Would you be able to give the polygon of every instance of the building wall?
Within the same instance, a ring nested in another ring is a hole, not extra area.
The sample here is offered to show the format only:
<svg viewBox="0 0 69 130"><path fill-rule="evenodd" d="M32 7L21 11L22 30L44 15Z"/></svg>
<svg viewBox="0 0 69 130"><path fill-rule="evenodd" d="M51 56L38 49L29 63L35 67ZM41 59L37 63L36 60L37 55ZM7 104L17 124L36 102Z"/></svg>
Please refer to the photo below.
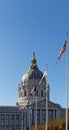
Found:
<svg viewBox="0 0 69 130"><path fill-rule="evenodd" d="M15 106L0 106L0 130L21 130L23 127L23 130L28 130L30 126L31 128L33 124L34 126L36 122L36 110L34 106L33 108L33 106L29 108L29 107L25 109L21 110L19 110L19 108ZM65 108L55 109L49 108L48 111L48 120L58 119L65 116L66 110ZM46 110L45 108L41 108L39 109L38 107L37 112L37 124L42 124L46 123ZM68 115L69 113L69 108L68 110Z"/></svg>
<svg viewBox="0 0 69 130"><path fill-rule="evenodd" d="M15 107L5 106L0 106L0 130L21 130L22 118L22 114L19 109L20 108Z"/></svg>

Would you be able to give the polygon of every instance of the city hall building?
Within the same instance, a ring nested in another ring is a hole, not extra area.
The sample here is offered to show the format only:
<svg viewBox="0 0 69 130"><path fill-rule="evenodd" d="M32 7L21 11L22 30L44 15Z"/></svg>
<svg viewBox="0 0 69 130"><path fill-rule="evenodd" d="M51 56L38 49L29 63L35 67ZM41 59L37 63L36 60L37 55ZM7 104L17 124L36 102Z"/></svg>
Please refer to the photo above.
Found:
<svg viewBox="0 0 69 130"><path fill-rule="evenodd" d="M63 116L65 116L65 109L60 106L61 105L50 101L50 87L48 83L47 82L45 77L42 79L43 75L43 73L39 69L37 63L37 61L35 57L35 53L33 53L33 54L30 65L29 69L25 72L19 85L18 86L18 99L15 106L0 106L0 130L28 130L34 125L42 124L46 123L46 119L47 121L55 119L56 120L62 117ZM30 94L30 93L32 89L32 94ZM36 86L36 89L33 88ZM40 82L41 80L41 83Z"/></svg>

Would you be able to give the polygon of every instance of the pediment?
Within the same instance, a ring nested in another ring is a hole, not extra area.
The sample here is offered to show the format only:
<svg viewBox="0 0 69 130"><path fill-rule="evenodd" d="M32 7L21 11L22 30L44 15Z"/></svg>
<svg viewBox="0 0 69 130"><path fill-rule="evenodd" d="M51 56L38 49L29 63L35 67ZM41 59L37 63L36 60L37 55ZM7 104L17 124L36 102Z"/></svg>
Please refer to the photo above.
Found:
<svg viewBox="0 0 69 130"><path fill-rule="evenodd" d="M50 101L48 101L48 108L51 109L58 109L62 107L60 105ZM45 99L42 101L38 101L37 103L37 107L40 108L44 108L45 110L46 106L46 100ZM33 102L32 107L35 107L35 103L34 104Z"/></svg>

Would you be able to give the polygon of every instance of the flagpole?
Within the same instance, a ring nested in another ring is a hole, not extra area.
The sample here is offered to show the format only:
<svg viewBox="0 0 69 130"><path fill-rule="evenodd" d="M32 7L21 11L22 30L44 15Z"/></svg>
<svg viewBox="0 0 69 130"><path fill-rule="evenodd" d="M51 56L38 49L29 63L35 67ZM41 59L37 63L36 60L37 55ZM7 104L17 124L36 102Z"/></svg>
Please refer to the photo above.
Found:
<svg viewBox="0 0 69 130"><path fill-rule="evenodd" d="M66 40L67 44L66 49L67 50L66 53L66 130L68 130L68 31L66 34Z"/></svg>
<svg viewBox="0 0 69 130"><path fill-rule="evenodd" d="M23 130L23 108L22 110L22 130Z"/></svg>
<svg viewBox="0 0 69 130"><path fill-rule="evenodd" d="M19 111L20 109L22 113L22 117L21 126L21 130L23 130L24 129L23 124L24 126L23 122L24 124L23 119L23 114L24 108L19 106Z"/></svg>
<svg viewBox="0 0 69 130"><path fill-rule="evenodd" d="M30 130L30 104L29 106L29 130Z"/></svg>
<svg viewBox="0 0 69 130"><path fill-rule="evenodd" d="M47 130L48 126L48 96L47 98L48 94L47 95L48 92L46 87L46 130Z"/></svg>
<svg viewBox="0 0 69 130"><path fill-rule="evenodd" d="M37 130L37 90L35 91L36 95L36 113L35 124L35 130Z"/></svg>
<svg viewBox="0 0 69 130"><path fill-rule="evenodd" d="M28 96L28 107L29 113L28 111L29 119L29 130L30 130L30 95L29 95ZM29 89L28 87L28 94L29 94Z"/></svg>
<svg viewBox="0 0 69 130"><path fill-rule="evenodd" d="M45 89L46 97L46 130L47 130L47 129L48 125L47 127L48 123L48 92L47 85L49 84L47 84L46 85L46 91ZM46 70L43 75L40 81L39 80L39 85L40 85L44 77L45 78L46 77L47 78L48 74L48 67L46 63ZM48 82L47 81L46 79L46 83Z"/></svg>
<svg viewBox="0 0 69 130"><path fill-rule="evenodd" d="M46 88L46 130L47 130L48 126L48 92L47 87L48 83L47 83ZM48 66L46 64L46 70L48 75ZM46 77L46 82L47 82L47 78Z"/></svg>

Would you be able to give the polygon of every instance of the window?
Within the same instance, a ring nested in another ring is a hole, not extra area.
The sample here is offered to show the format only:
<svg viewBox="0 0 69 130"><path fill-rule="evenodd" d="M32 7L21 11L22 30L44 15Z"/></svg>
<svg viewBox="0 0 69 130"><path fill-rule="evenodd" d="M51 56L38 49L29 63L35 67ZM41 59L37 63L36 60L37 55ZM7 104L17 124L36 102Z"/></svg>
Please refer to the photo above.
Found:
<svg viewBox="0 0 69 130"><path fill-rule="evenodd" d="M6 115L6 119L10 119L10 116L8 115Z"/></svg>
<svg viewBox="0 0 69 130"><path fill-rule="evenodd" d="M43 91L41 91L41 97L43 97Z"/></svg>
<svg viewBox="0 0 69 130"><path fill-rule="evenodd" d="M36 89L35 93L35 97L37 95L38 97L38 91Z"/></svg>
<svg viewBox="0 0 69 130"><path fill-rule="evenodd" d="M6 125L9 126L9 120L6 120Z"/></svg>
<svg viewBox="0 0 69 130"><path fill-rule="evenodd" d="M14 126L15 124L15 116L13 114L11 117L11 125Z"/></svg>
<svg viewBox="0 0 69 130"><path fill-rule="evenodd" d="M19 124L19 115L16 115L16 125L18 128Z"/></svg>
<svg viewBox="0 0 69 130"><path fill-rule="evenodd" d="M5 125L4 124L4 119L2 119L1 122L1 126Z"/></svg>
<svg viewBox="0 0 69 130"><path fill-rule="evenodd" d="M3 113L1 116L1 119L5 118L4 117Z"/></svg>
<svg viewBox="0 0 69 130"><path fill-rule="evenodd" d="M24 96L26 96L26 91L24 91Z"/></svg>

